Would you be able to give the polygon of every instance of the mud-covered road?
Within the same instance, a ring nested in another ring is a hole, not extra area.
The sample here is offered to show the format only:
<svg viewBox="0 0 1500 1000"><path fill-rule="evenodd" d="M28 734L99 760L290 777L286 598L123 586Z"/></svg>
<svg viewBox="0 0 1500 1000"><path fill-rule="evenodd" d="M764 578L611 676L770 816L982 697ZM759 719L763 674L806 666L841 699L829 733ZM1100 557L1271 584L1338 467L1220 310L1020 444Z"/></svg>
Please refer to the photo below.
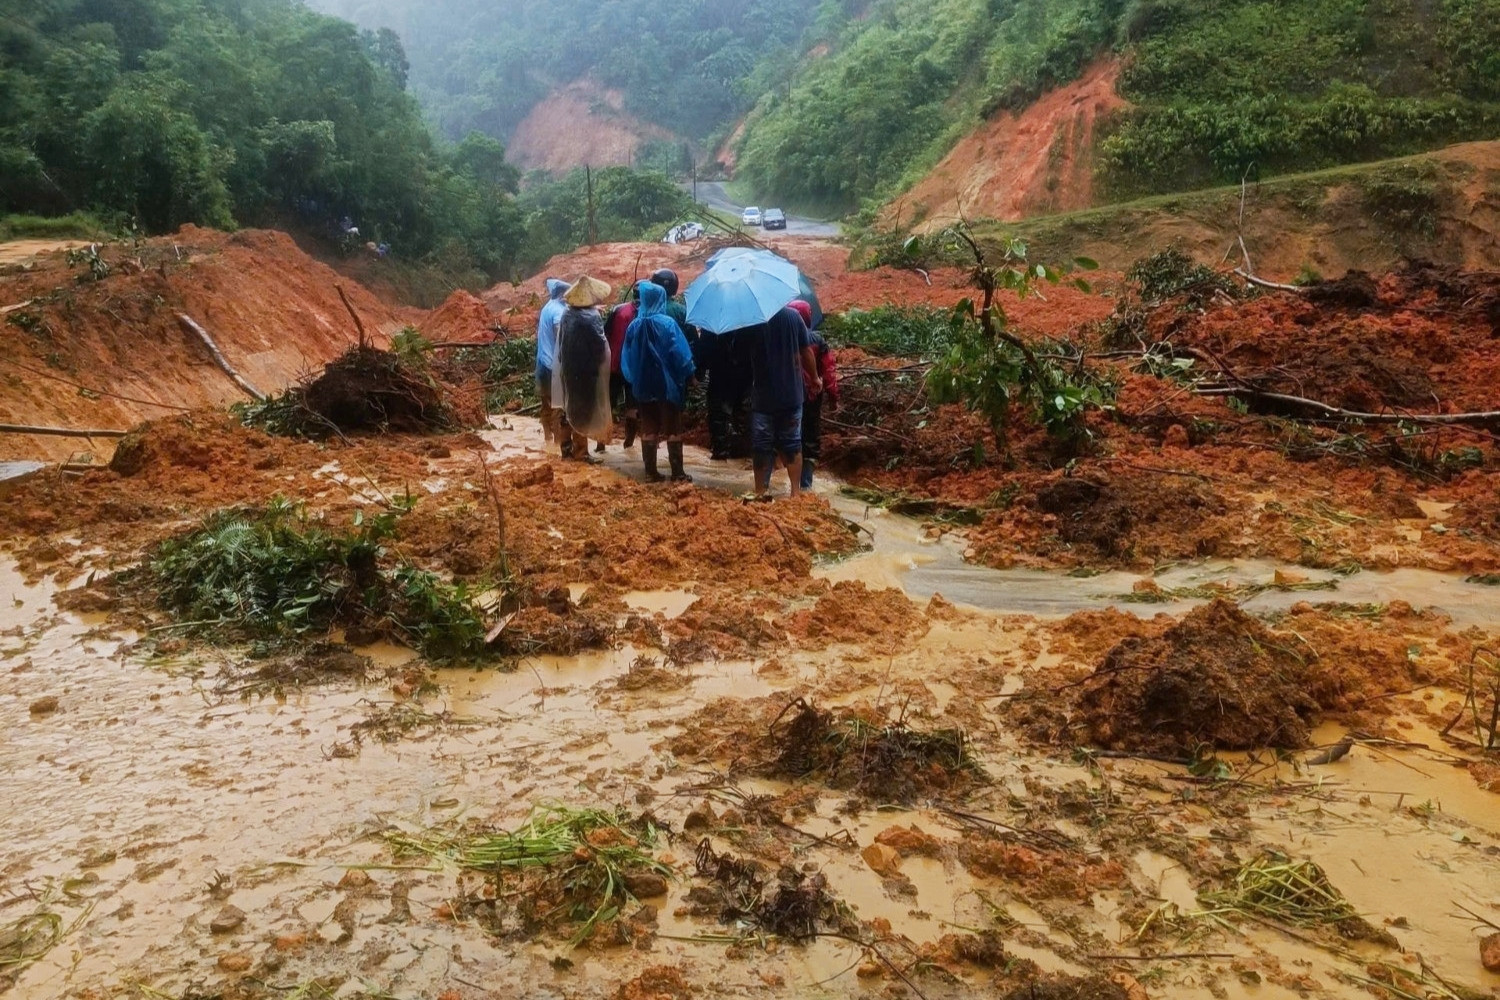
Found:
<svg viewBox="0 0 1500 1000"><path fill-rule="evenodd" d="M829 238L837 237L841 230L837 224L788 214L786 230L764 230L758 227L753 230L758 237L770 241L786 236ZM723 183L702 181L696 184L698 202L712 208L739 217L746 206L735 203L729 196ZM762 210L776 206L769 202L760 206Z"/></svg>
<svg viewBox="0 0 1500 1000"><path fill-rule="evenodd" d="M870 544L865 552L815 567L811 591L784 604L780 584L747 588L741 597L799 637L792 645L675 666L630 640L602 651L526 657L516 671L425 669L402 649L374 645L367 679L259 687L245 655L156 642L103 616L59 611L53 584L28 582L8 563L1 576L0 798L18 805L0 817L0 928L32 920L6 971L14 996L373 996L474 998L502 995L627 996L677 975L698 996L866 995L875 984L915 986L935 1000L1044 974L1113 977L1122 997L1218 998L1254 984L1257 997L1367 997L1360 979L1385 965L1482 989L1500 986L1479 964L1475 925L1455 905L1492 914L1500 892L1495 798L1452 764L1415 695L1370 721L1405 742L1371 739L1326 768L1268 754L1223 754L1224 782L1172 763L1091 757L1036 744L1007 703L1141 624L1107 608L1120 581L1051 576L1054 603L1039 617L1016 613L1005 572L979 580L948 574L943 540L914 522L839 499L831 481L821 487ZM512 827L540 802L647 812L668 835L656 855L674 871L664 897L646 899L630 914L631 944L570 946L566 934L528 925L512 897L483 903L477 883L431 857L396 854L391 838ZM922 727L962 727L984 779L970 786L930 786L913 802L878 809L816 779L769 779L757 769L766 721L795 698ZM839 937L772 943L705 903L712 885L692 861L704 842L720 853L817 871L866 944ZM1268 849L1317 864L1363 919L1401 945L1235 918L1199 896L1223 887L1237 865ZM624 613L703 635L728 626L732 606L690 578L676 587L624 594ZM500 476L535 465L543 447L536 423L514 418L483 434ZM1447 649L1440 620L1416 618L1391 624L1413 662L1437 664ZM749 471L689 454L699 490L738 490ZM606 469L571 473L573 488L639 476L636 457L612 448ZM435 460L428 491L465 491L463 466ZM926 598L950 584L1006 613ZM1323 615L1310 644L1363 621ZM1316 745L1337 743L1349 727L1327 722L1313 733ZM578 577L569 591L582 607L602 581ZM1493 589L1481 616L1500 621ZM340 475L336 461L319 469L331 486ZM916 605L881 585L910 586ZM1037 573L1017 595L1047 589ZM555 520L570 533L588 522ZM1416 603L1420 579L1401 594Z"/></svg>

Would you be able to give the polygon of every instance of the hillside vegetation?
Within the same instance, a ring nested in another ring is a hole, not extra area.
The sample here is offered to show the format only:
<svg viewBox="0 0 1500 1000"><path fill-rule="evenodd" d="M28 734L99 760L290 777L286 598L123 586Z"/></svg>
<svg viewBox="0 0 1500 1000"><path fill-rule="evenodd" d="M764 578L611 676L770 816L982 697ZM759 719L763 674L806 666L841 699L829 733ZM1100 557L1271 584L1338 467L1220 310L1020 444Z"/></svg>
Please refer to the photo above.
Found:
<svg viewBox="0 0 1500 1000"><path fill-rule="evenodd" d="M365 31L286 0L46 0L0 18L0 215L8 232L46 230L48 218L90 212L110 229L165 233L187 223L229 229L244 225L286 226L334 241L348 219L360 232L342 239L346 253L371 240L389 243L392 257L436 286L413 298L440 298L457 282L477 288L539 265L554 253L573 248L588 232L582 178L532 186L518 199L520 177L498 139L472 132L452 146L434 139L416 101L406 92L408 64L400 38L388 30ZM611 170L597 178L597 228L603 238L632 238L680 218L690 201L662 175Z"/></svg>
<svg viewBox="0 0 1500 1000"><path fill-rule="evenodd" d="M485 270L499 270L516 256L522 223L510 196L518 182L498 142L476 135L454 149L437 148L405 86L405 61L399 41L391 33L368 33L283 0L46 0L0 18L0 211L53 215L91 208L116 223L159 233L189 222L225 228L287 217L330 230L345 216L359 226L365 239L386 240L410 258L446 252Z"/></svg>
<svg viewBox="0 0 1500 1000"><path fill-rule="evenodd" d="M1126 65L1119 89L1134 108L1116 119L1099 149L1100 186L1114 197L1156 192L1410 153L1465 139L1492 137L1500 128L1500 0L1222 0L1211 5L1180 0L877 0L858 10L848 4L826 57L808 62L788 88L763 95L748 125L739 156L740 175L754 187L796 201L848 210L866 199L888 197L915 180L985 116L1022 107L1046 89L1071 81L1099 54L1116 53Z"/></svg>
<svg viewBox="0 0 1500 1000"><path fill-rule="evenodd" d="M746 110L772 80L756 70L764 58L786 68L791 45L801 38L815 5L803 0L748 0L731 4L716 0L561 0L546 4L515 0L477 4L469 0L308 0L314 6L371 28L386 27L400 34L411 59L413 87L441 132L455 139L473 130L508 138L533 108L553 91L584 77L622 93L625 112L683 137L704 139Z"/></svg>

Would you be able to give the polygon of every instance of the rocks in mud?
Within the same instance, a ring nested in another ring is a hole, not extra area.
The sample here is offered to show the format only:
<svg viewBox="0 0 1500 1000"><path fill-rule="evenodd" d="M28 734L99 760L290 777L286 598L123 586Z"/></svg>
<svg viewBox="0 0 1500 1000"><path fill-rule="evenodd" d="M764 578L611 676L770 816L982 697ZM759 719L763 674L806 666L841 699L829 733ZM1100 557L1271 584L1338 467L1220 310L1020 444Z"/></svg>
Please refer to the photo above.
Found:
<svg viewBox="0 0 1500 1000"><path fill-rule="evenodd" d="M1220 599L1197 609L1158 637L1129 637L1113 648L1081 689L1073 707L1072 726L1081 742L1108 749L1191 757L1204 746L1226 750L1306 747L1318 706L1308 691L1308 669L1302 657L1283 639L1228 601Z"/></svg>
<svg viewBox="0 0 1500 1000"><path fill-rule="evenodd" d="M874 843L862 849L861 856L866 864L876 873L882 875L893 875L899 872L901 861L901 854L894 848L886 844Z"/></svg>
<svg viewBox="0 0 1500 1000"><path fill-rule="evenodd" d="M33 702L29 707L29 711L32 716L44 716L54 714L60 710L60 700L55 696L46 696Z"/></svg>
<svg viewBox="0 0 1500 1000"><path fill-rule="evenodd" d="M647 899L661 897L667 894L669 887L667 880L662 875L651 872L639 872L625 875L625 887L628 892L637 899Z"/></svg>
<svg viewBox="0 0 1500 1000"><path fill-rule="evenodd" d="M511 477L511 486L516 489L526 489L539 486L550 485L555 481L555 468L549 463L541 463L527 468Z"/></svg>
<svg viewBox="0 0 1500 1000"><path fill-rule="evenodd" d="M1192 539L1196 555L1213 555L1219 530L1212 523L1227 512L1226 502L1205 483L1183 478L1152 475L1118 477L1096 474L1088 476L1063 476L1039 487L1033 504L1043 513L1053 516L1059 538L1070 545L1090 547L1101 557L1113 559L1133 555L1141 537L1168 525L1176 536Z"/></svg>
<svg viewBox="0 0 1500 1000"><path fill-rule="evenodd" d="M1500 931L1489 935L1480 942L1481 961L1487 971L1500 973Z"/></svg>
<svg viewBox="0 0 1500 1000"><path fill-rule="evenodd" d="M224 907L212 920L209 927L212 934L226 934L237 930L245 922L246 914L237 907L230 905Z"/></svg>

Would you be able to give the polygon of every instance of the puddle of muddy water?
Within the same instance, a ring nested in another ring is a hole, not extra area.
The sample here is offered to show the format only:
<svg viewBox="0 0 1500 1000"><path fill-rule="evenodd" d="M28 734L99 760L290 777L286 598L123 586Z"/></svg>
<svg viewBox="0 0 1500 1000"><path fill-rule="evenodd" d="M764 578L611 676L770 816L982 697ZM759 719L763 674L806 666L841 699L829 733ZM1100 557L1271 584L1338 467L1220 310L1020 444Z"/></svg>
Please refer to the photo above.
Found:
<svg viewBox="0 0 1500 1000"><path fill-rule="evenodd" d="M541 800L685 811L694 789L723 777L678 763L662 746L685 720L720 698L744 699L830 685L826 704L878 701L891 682L926 687L931 715L972 709L964 685L944 675L945 665L1019 657L1023 636L988 615L960 625L938 622L878 670L837 650L788 654L770 677L746 660L695 665L680 690L621 690L639 649L527 660L516 672L438 670L438 694L419 703L431 719L394 743L352 742L351 726L402 701L383 683L289 692L283 699L224 700L211 693L227 658L211 654L168 671L90 632L90 623L54 611L52 585L28 586L9 564L0 563L0 801L22 804L0 814L0 897L90 874L98 879L48 902L69 930L57 947L19 974L17 997L118 990L137 977L169 995L228 976L216 965L226 953L259 959L283 940L313 942L287 948L280 982L358 968L356 980L398 995L433 995L456 981L508 984L517 993L604 996L645 964L681 964L689 978L729 992L759 991L779 976L789 994L857 995L871 991L852 975L860 949L834 940L729 962L721 947L671 939L721 930L673 916L693 881L679 881L659 913L662 936L651 954L574 952L574 972L553 971L557 943L513 944L435 916L454 888L454 872L398 869L376 833L392 827L417 831L463 819L509 827ZM1500 982L1479 967L1472 922L1455 918L1454 900L1485 913L1500 900L1496 799L1460 771L1417 750L1358 748L1340 764L1283 774L1290 788L1252 798L1232 822L1241 854L1267 844L1319 863L1359 910L1453 979L1494 990ZM978 891L1002 904L1028 935L1006 947L1052 971L1085 969L1085 941L1128 952L1125 896L1193 908L1200 878L1149 843L1120 847L1130 884L1079 903L1031 899L1027 883L977 879L950 859L903 858L910 891L890 887L854 851L800 841L795 861L818 866L862 919L882 918L919 945L992 918ZM1088 579L967 567L954 540L931 541L915 522L836 500L840 510L874 536L872 551L819 570L826 577L890 585L995 612L1052 616L1107 604L1138 578L1122 573ZM973 809L1005 817L1046 787L1111 785L1137 815L1157 817L1207 844L1224 834L1193 785L1161 781L1182 769L1128 762L1084 763L1024 747L997 724L971 735L995 785ZM1343 579L1328 600L1394 600L1497 622L1495 598L1430 573ZM938 809L836 813L845 796L826 792L800 824L820 836L847 828L860 848L893 825L916 825L948 842L968 835ZM1333 972L1358 969L1268 928L1250 927L1210 949L1308 963L1327 996L1364 996ZM1193 998L1224 995L1212 968L1165 962L1152 995ZM1214 564L1163 573L1161 587L1269 577L1270 564ZM696 454L692 471L704 488L744 490L749 469L705 462ZM666 618L682 614L695 595L679 591L628 595L627 606ZM534 421L486 433L501 455L541 451ZM1080 818L1050 817L1049 824L1098 856L1097 829ZM334 888L349 865L375 864L368 897ZM242 928L214 936L207 925L226 903L246 911ZM392 889L409 881L410 920L392 909ZM613 446L605 461L637 476L636 457ZM363 650L390 667L412 658L404 649ZM682 871L691 869L692 842L667 847ZM1252 995L1281 999L1292 990L1266 981ZM207 892L217 871L232 880L222 899ZM33 714L31 704L57 696L58 712ZM20 913L0 907L0 925Z"/></svg>

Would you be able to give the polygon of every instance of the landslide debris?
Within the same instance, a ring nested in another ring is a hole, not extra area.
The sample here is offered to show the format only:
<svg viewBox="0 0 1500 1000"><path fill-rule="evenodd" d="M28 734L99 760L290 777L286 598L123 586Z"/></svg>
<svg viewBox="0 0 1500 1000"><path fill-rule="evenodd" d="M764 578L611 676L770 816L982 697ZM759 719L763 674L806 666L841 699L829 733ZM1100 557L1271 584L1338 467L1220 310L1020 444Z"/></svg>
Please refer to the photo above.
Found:
<svg viewBox="0 0 1500 1000"><path fill-rule="evenodd" d="M1073 703L1071 737L1083 743L1107 749L1190 757L1205 747L1220 750L1306 747L1319 706L1308 692L1309 672L1304 656L1283 639L1228 601L1218 599L1197 609L1158 636L1126 638L1113 648L1081 687Z"/></svg>
<svg viewBox="0 0 1500 1000"><path fill-rule="evenodd" d="M814 779L831 788L850 791L875 801L909 803L929 794L961 791L988 779L972 752L966 732L954 727L922 729L867 705L823 711L801 697L784 703L762 701L753 711L744 703L718 703L692 717L683 733L671 741L673 752L683 757L717 758L724 750L745 755L747 770L769 777L798 780Z"/></svg>
<svg viewBox="0 0 1500 1000"><path fill-rule="evenodd" d="M456 399L457 388L443 385L424 362L420 346L408 351L382 350L364 344L351 349L329 363L320 374L260 403L241 407L245 423L278 435L322 439L337 435L359 433L439 433L482 422L483 412L475 412L475 399Z"/></svg>

